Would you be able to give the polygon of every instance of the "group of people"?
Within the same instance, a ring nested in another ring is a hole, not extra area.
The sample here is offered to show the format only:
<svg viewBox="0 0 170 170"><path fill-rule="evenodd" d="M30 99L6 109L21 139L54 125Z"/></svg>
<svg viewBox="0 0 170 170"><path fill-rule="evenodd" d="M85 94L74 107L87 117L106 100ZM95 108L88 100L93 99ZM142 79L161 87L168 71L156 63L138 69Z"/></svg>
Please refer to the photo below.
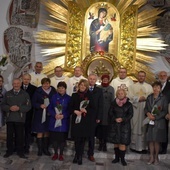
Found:
<svg viewBox="0 0 170 170"><path fill-rule="evenodd" d="M81 67L77 66L74 69L74 76L70 78L64 76L62 67L58 66L54 69L55 76L50 79L42 73L43 66L41 62L37 62L35 66L35 72L23 75L22 80L17 78L13 80L13 89L7 92L3 87L3 77L0 76L1 123L4 122L2 117L5 117L5 121L7 126L7 150L4 156L6 158L12 155L15 149L20 158L25 158L25 153L29 153L29 147L32 133L36 133L38 151L37 155L40 156L43 154L50 156L51 154L48 148L51 143L54 150L54 154L51 159L64 161L63 152L68 137L74 140L75 148L75 153L73 163L82 164L82 157L84 153L85 142L88 141L88 152L87 150L88 159L93 162L95 161L94 155L95 137L99 140L98 150L107 152L107 142L114 143L115 158L112 163L120 162L126 167L125 154L128 145L132 151L145 153L149 146L150 157L148 164L159 164L158 153L167 153L168 137L168 121L170 118L170 114L168 114L168 104L170 101L170 84L168 80L168 76L165 71L161 71L158 76L159 80L154 82L152 86L145 82L146 74L143 70L138 72L138 82L134 83L127 75L127 70L120 67L118 77L110 81L110 77L106 74L102 75L101 80L101 85L96 85L97 79L97 75L91 73L87 79L83 77Z"/></svg>

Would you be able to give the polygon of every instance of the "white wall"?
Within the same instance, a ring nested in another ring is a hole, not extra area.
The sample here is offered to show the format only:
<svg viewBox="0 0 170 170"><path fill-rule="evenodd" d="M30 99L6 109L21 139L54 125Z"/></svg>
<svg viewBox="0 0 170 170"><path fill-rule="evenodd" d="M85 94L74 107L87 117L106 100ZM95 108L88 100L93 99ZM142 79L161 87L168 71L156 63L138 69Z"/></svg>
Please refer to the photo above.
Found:
<svg viewBox="0 0 170 170"><path fill-rule="evenodd" d="M7 10L10 4L11 0L0 0L0 17L1 15L0 20L0 55L4 54L5 53L4 49L5 50L3 42L3 35L4 31L8 28L8 25L6 20L6 16Z"/></svg>

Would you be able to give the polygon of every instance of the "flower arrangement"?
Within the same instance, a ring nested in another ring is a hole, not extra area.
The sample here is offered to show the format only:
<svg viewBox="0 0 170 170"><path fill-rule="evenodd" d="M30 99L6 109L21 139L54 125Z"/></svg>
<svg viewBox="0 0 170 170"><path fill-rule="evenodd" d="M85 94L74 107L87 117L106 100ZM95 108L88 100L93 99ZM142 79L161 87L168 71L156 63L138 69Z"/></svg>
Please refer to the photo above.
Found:
<svg viewBox="0 0 170 170"><path fill-rule="evenodd" d="M161 106L154 105L152 109L151 114L154 116L159 115L161 108ZM149 124L152 125L156 124L155 123L153 120L150 120Z"/></svg>
<svg viewBox="0 0 170 170"><path fill-rule="evenodd" d="M2 54L4 55L0 55L0 71L2 72L7 69L8 59L8 55Z"/></svg>
<svg viewBox="0 0 170 170"><path fill-rule="evenodd" d="M159 115L162 108L161 106L154 105L151 111L151 114L154 116ZM156 123L152 120L150 120L147 116L143 121L143 125L150 124L150 125L154 125Z"/></svg>
<svg viewBox="0 0 170 170"><path fill-rule="evenodd" d="M54 108L57 115L58 114L62 114L62 110L63 108L62 104L58 101L56 103L56 107ZM56 119L54 127L56 128L57 127L62 126L62 121L60 119Z"/></svg>
<svg viewBox="0 0 170 170"><path fill-rule="evenodd" d="M161 109L161 106L154 105L154 106L151 112L152 115L158 115Z"/></svg>
<svg viewBox="0 0 170 170"><path fill-rule="evenodd" d="M82 102L81 100L80 107L80 111L82 108L86 109L84 108L88 108L87 107L89 103L89 102L88 98L85 98ZM77 116L75 122L76 123L80 123L82 116L80 115L81 116ZM85 118L86 115L87 114L83 112L82 114Z"/></svg>
<svg viewBox="0 0 170 170"><path fill-rule="evenodd" d="M58 102L60 101L57 101L56 106L56 107L61 114L62 110L62 106L63 107L61 103Z"/></svg>
<svg viewBox="0 0 170 170"><path fill-rule="evenodd" d="M0 55L0 66L4 66L3 67L7 65L8 64L8 60L6 59L8 59L8 55L2 54L4 55Z"/></svg>

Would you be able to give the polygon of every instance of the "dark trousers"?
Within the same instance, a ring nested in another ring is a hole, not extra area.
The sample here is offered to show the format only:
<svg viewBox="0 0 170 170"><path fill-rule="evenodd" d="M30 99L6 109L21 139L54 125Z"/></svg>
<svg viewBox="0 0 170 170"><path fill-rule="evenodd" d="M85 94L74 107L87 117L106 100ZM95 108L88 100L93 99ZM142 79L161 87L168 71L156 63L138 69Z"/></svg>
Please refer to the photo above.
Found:
<svg viewBox="0 0 170 170"><path fill-rule="evenodd" d="M160 147L161 151L162 152L167 152L168 140L168 131L169 127L168 126L169 120L166 120L166 142L162 143L161 144L161 149Z"/></svg>
<svg viewBox="0 0 170 170"><path fill-rule="evenodd" d="M95 138L93 137L89 137L88 142L88 156L93 156L94 154Z"/></svg>
<svg viewBox="0 0 170 170"><path fill-rule="evenodd" d="M86 138L82 137L78 138L78 136L75 140L75 148L76 154L78 157L83 155L85 142Z"/></svg>
<svg viewBox="0 0 170 170"><path fill-rule="evenodd" d="M32 128L31 130L32 126L31 128L32 124L32 108L31 111L30 111L26 113L25 128L25 149L28 150L30 146L31 140L32 139L31 132Z"/></svg>
<svg viewBox="0 0 170 170"><path fill-rule="evenodd" d="M87 152L88 156L93 156L94 154L95 141L95 137L97 125L97 123L94 123L94 126L91 130L91 135L88 139L88 154Z"/></svg>
<svg viewBox="0 0 170 170"><path fill-rule="evenodd" d="M68 134L67 132L56 132L50 131L50 140L53 146L55 153L56 154L58 154L58 148L59 150L60 148L60 152L59 154L62 155L63 155L64 148L66 144L66 141Z"/></svg>
<svg viewBox="0 0 170 170"><path fill-rule="evenodd" d="M25 128L25 149L29 149L30 148L31 138L32 138L31 133L31 128L27 126Z"/></svg>
<svg viewBox="0 0 170 170"><path fill-rule="evenodd" d="M107 141L107 137L108 127L107 125L98 125L97 129L96 136L98 139L103 140L106 142Z"/></svg>
<svg viewBox="0 0 170 170"><path fill-rule="evenodd" d="M24 128L24 123L16 122L7 122L7 153L8 153L12 154L14 149L14 145L15 145L17 153L18 154L23 154L24 152L24 130L25 126Z"/></svg>

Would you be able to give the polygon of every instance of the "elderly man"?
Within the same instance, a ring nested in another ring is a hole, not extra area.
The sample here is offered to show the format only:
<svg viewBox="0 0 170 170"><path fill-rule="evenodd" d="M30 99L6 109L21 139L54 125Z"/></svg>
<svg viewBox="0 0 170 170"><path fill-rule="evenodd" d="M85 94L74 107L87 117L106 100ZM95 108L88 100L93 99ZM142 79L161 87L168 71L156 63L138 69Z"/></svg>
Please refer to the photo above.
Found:
<svg viewBox="0 0 170 170"><path fill-rule="evenodd" d="M31 141L31 130L32 124L33 112L33 108L32 108L26 113L25 128L25 153L28 154L29 152L30 145ZM29 95L30 99L32 99L34 93L37 88L37 87L33 85L30 83L31 79L31 78L30 74L24 74L22 77L22 82L21 89L25 90Z"/></svg>
<svg viewBox="0 0 170 170"><path fill-rule="evenodd" d="M138 74L138 82L134 84L129 87L129 96L131 101L133 105L134 114L132 119L131 121L131 125L132 131L130 149L133 151L141 152L145 152L147 149L147 145L145 139L145 133L143 127L143 121L145 117L144 111L145 103L147 96L153 92L152 86L149 84L145 82L146 74L144 71L139 71Z"/></svg>
<svg viewBox="0 0 170 170"><path fill-rule="evenodd" d="M13 85L13 89L7 92L2 103L2 108L5 112L7 116L6 120L7 128L7 150L5 155L3 156L6 158L13 154L14 137L15 137L16 147L17 153L20 158L26 158L24 154L24 129L25 129L24 125L26 117L26 113L31 109L30 97L29 96L25 91L21 89L21 83L20 79L14 79L12 85Z"/></svg>
<svg viewBox="0 0 170 170"><path fill-rule="evenodd" d="M42 73L43 67L43 66L42 62L36 62L35 66L34 67L35 71L30 73L31 77L31 84L32 84L37 87L41 86L41 82L42 78L48 77L46 75Z"/></svg>
<svg viewBox="0 0 170 170"><path fill-rule="evenodd" d="M95 138L95 133L97 125L101 121L103 112L103 93L102 89L96 86L97 76L94 74L90 74L88 77L89 86L89 90L91 94L90 100L93 101L93 113L92 124L93 126L91 130L91 137L89 139L89 144L88 155L88 159L93 162L95 161L94 156L93 158L94 152L95 139L94 136Z"/></svg>
<svg viewBox="0 0 170 170"><path fill-rule="evenodd" d="M160 71L158 75L159 81L161 82L162 86L162 92L166 97L169 104L170 102L170 82L166 79L168 79L168 75L167 72L163 71ZM167 133L167 140L166 142L161 144L161 147L160 154L165 154L167 153L168 139L168 120L166 121Z"/></svg>
<svg viewBox="0 0 170 170"><path fill-rule="evenodd" d="M86 79L83 75L82 77L83 71L82 73L82 68L80 66L76 66L74 69L74 76L68 79L68 85L67 83L68 86L67 91L68 95L70 95L71 97L72 93L73 93L77 92L77 88L78 84L81 79Z"/></svg>
<svg viewBox="0 0 170 170"><path fill-rule="evenodd" d="M51 81L51 85L56 88L57 88L58 83L61 81L64 81L67 85L68 77L64 76L63 73L63 68L61 66L57 66L54 68L54 72L55 76L50 79Z"/></svg>
<svg viewBox="0 0 170 170"><path fill-rule="evenodd" d="M126 68L120 68L119 70L119 74L117 78L113 79L110 85L115 89L115 93L117 90L118 89L122 89L122 88L126 90L128 94L128 90L129 86L133 84L133 81L128 77L127 76L127 72Z"/></svg>

